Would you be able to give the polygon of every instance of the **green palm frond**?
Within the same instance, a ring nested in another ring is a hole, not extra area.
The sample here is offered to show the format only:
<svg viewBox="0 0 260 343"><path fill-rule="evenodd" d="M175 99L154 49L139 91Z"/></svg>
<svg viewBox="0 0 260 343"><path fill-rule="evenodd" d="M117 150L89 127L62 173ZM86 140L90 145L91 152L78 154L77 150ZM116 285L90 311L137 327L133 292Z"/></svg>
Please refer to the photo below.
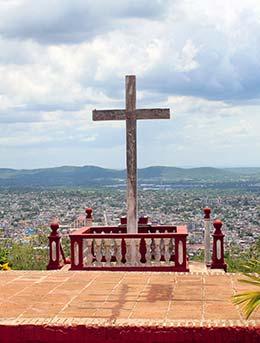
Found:
<svg viewBox="0 0 260 343"><path fill-rule="evenodd" d="M241 279L237 280L241 282L241 283L245 283L253 285L260 286L260 281L258 280L250 279L252 280Z"/></svg>
<svg viewBox="0 0 260 343"><path fill-rule="evenodd" d="M238 305L243 304L242 306L242 310L244 313L246 317L247 320L255 309L256 310L260 305L260 292L258 291L251 291L253 292L248 292L236 295L233 298L233 302Z"/></svg>
<svg viewBox="0 0 260 343"><path fill-rule="evenodd" d="M260 306L260 291L251 291L240 294L234 295L233 298L233 302L237 305L242 305L242 310L244 313L247 320L253 312L254 311ZM248 278L246 279L239 279L238 281L248 284L260 287L260 274L257 273L251 274L248 272L242 273ZM254 261L249 261L248 265L244 267L249 271L253 267L257 267L260 265L260 261L252 260Z"/></svg>

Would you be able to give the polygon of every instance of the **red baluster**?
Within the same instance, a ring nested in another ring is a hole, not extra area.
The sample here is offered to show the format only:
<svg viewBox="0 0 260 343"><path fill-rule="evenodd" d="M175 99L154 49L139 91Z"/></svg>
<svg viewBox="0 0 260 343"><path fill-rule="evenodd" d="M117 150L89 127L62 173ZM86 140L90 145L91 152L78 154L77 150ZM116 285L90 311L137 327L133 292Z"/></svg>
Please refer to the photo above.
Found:
<svg viewBox="0 0 260 343"><path fill-rule="evenodd" d="M205 208L204 209L204 219L210 219L211 209L207 207Z"/></svg>
<svg viewBox="0 0 260 343"><path fill-rule="evenodd" d="M83 258L83 238L81 237L71 237L71 270L82 270L84 269Z"/></svg>
<svg viewBox="0 0 260 343"><path fill-rule="evenodd" d="M78 238L79 252L79 269L83 269L84 265L83 260L83 239L82 236L79 240Z"/></svg>
<svg viewBox="0 0 260 343"><path fill-rule="evenodd" d="M174 244L175 249L174 256L175 267L178 268L179 268L180 265L179 260L179 239L180 241L179 237L175 237Z"/></svg>
<svg viewBox="0 0 260 343"><path fill-rule="evenodd" d="M207 267L210 267L211 265L210 241L210 236L211 218L210 220L211 209L207 207L205 208L204 209L204 230L205 228L204 235L204 262Z"/></svg>
<svg viewBox="0 0 260 343"><path fill-rule="evenodd" d="M92 226L93 222L93 212L92 208L87 208L85 209L86 215L86 226Z"/></svg>
<svg viewBox="0 0 260 343"><path fill-rule="evenodd" d="M127 217L126 216L122 216L120 219L120 225L127 225Z"/></svg>
<svg viewBox="0 0 260 343"><path fill-rule="evenodd" d="M148 216L141 216L138 221L138 224L141 225L148 225L148 220L149 220Z"/></svg>
<svg viewBox="0 0 260 343"><path fill-rule="evenodd" d="M227 266L224 260L224 235L221 230L223 223L219 220L215 220L213 224L215 231L213 235L213 252L212 256L211 269L222 269L227 272Z"/></svg>
<svg viewBox="0 0 260 343"><path fill-rule="evenodd" d="M49 270L54 270L62 268L61 257L61 250L60 246L61 242L61 236L59 232L58 233L59 226L58 222L53 222L50 226L52 231L49 237L48 236L49 242L49 262L47 268Z"/></svg>

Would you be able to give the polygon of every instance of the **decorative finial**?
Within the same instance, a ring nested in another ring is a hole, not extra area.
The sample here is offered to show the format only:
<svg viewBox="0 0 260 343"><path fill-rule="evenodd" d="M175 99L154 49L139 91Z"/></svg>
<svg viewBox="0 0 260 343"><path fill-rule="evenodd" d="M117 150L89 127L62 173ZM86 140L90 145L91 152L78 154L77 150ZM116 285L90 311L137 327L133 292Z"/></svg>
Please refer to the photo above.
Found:
<svg viewBox="0 0 260 343"><path fill-rule="evenodd" d="M92 218L92 212L93 212L92 208L86 208L85 211L87 215L86 216L87 219Z"/></svg>
<svg viewBox="0 0 260 343"><path fill-rule="evenodd" d="M50 224L50 229L51 227L52 233L50 234L55 235L56 235L59 228L59 224L58 221L55 221Z"/></svg>
<svg viewBox="0 0 260 343"><path fill-rule="evenodd" d="M216 219L213 224L213 225L215 229L215 233L221 233L221 229L223 225L223 222L221 220L217 219Z"/></svg>
<svg viewBox="0 0 260 343"><path fill-rule="evenodd" d="M143 225L147 225L148 224L148 220L149 220L148 216L141 216L139 219L138 224Z"/></svg>
<svg viewBox="0 0 260 343"><path fill-rule="evenodd" d="M211 209L209 207L205 207L207 208L204 208L204 219L210 219Z"/></svg>
<svg viewBox="0 0 260 343"><path fill-rule="evenodd" d="M120 225L127 225L127 217L126 216L122 216L120 219Z"/></svg>

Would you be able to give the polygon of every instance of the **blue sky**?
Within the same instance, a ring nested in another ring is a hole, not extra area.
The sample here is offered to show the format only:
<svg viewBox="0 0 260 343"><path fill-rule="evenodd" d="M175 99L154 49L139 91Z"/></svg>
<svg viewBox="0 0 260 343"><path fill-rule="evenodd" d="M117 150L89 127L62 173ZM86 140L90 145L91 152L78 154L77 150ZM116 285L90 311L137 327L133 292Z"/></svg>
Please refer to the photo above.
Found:
<svg viewBox="0 0 260 343"><path fill-rule="evenodd" d="M201 0L94 0L51 0L0 0L0 167L33 168L66 165L96 165L114 168L125 168L125 124L121 122L92 122L92 109L124 108L124 77L128 74L137 74L137 107L171 107L172 116L171 121L138 121L138 167L153 165L188 166L260 166L260 4L258 0L221 0L217 1Z"/></svg>

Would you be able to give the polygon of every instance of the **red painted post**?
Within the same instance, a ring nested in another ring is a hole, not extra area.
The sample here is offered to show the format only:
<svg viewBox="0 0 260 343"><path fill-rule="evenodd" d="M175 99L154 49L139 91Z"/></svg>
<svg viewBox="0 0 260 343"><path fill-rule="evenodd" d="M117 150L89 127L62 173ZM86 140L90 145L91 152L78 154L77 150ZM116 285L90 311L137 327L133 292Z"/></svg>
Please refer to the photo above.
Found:
<svg viewBox="0 0 260 343"><path fill-rule="evenodd" d="M74 267L76 267L75 260L75 256L74 245L75 239L74 239L70 237L70 248L71 258L70 256L71 262L71 268L69 269L73 270L77 268Z"/></svg>
<svg viewBox="0 0 260 343"><path fill-rule="evenodd" d="M222 269L226 272L227 270L227 266L224 260L224 235L221 230L223 224L221 220L215 220L213 224L215 231L213 235L213 252L212 256L211 269Z"/></svg>
<svg viewBox="0 0 260 343"><path fill-rule="evenodd" d="M183 268L185 272L189 271L187 264L188 259L187 254L186 238L185 236L182 240L183 244Z"/></svg>
<svg viewBox="0 0 260 343"><path fill-rule="evenodd" d="M49 237L48 236L49 242L49 262L47 268L47 270L52 270L61 269L63 265L62 266L61 259L61 236L59 232L58 233L59 225L57 222L53 222L50 226L52 231Z"/></svg>
<svg viewBox="0 0 260 343"><path fill-rule="evenodd" d="M148 216L141 216L138 221L138 224L141 225L148 225L148 220L149 220Z"/></svg>
<svg viewBox="0 0 260 343"><path fill-rule="evenodd" d="M79 253L79 269L83 270L84 265L83 260L83 237L80 237L80 239L78 239Z"/></svg>
<svg viewBox="0 0 260 343"><path fill-rule="evenodd" d="M210 234L211 220L210 218L211 210L209 207L205 207L207 208L204 208L204 230L205 228L204 237L204 262L207 267L210 267L211 265L210 243Z"/></svg>
<svg viewBox="0 0 260 343"><path fill-rule="evenodd" d="M204 219L210 219L211 209L207 207L205 208L204 209Z"/></svg>
<svg viewBox="0 0 260 343"><path fill-rule="evenodd" d="M93 222L93 216L92 214L93 212L92 208L87 208L85 209L86 215L86 226L92 226Z"/></svg>
<svg viewBox="0 0 260 343"><path fill-rule="evenodd" d="M176 271L185 272L189 271L188 267L187 266L187 262L186 243L186 237L180 236L175 238L175 257L174 259L175 263Z"/></svg>
<svg viewBox="0 0 260 343"><path fill-rule="evenodd" d="M175 267L178 268L180 267L179 258L179 243L180 239L179 237L175 237L175 242L174 246L175 248L174 257Z"/></svg>
<svg viewBox="0 0 260 343"><path fill-rule="evenodd" d="M127 217L126 216L122 216L120 219L120 225L127 225Z"/></svg>
<svg viewBox="0 0 260 343"><path fill-rule="evenodd" d="M72 238L71 239L71 270L83 270L84 265L83 262L83 237L74 237Z"/></svg>

